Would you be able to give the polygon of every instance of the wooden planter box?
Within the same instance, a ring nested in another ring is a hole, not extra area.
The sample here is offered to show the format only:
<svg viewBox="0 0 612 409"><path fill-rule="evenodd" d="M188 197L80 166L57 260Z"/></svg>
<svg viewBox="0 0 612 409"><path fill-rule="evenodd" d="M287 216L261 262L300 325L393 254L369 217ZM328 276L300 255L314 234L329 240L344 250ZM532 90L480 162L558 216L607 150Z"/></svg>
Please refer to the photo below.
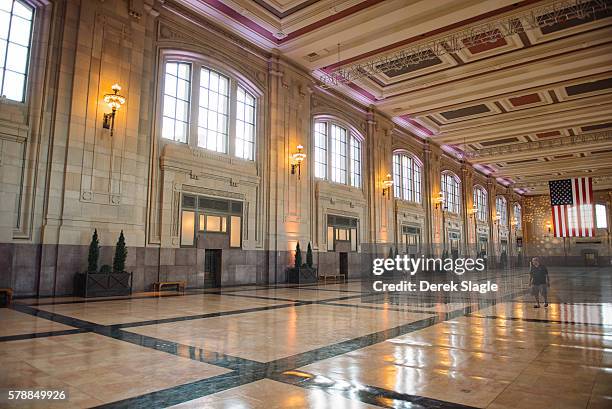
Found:
<svg viewBox="0 0 612 409"><path fill-rule="evenodd" d="M132 291L132 273L79 273L75 274L74 283L74 294L81 297L98 297L131 295Z"/></svg>
<svg viewBox="0 0 612 409"><path fill-rule="evenodd" d="M307 283L315 283L318 281L317 272L316 268L301 267L299 268L291 268L287 269L286 273L287 277L287 282L290 283L302 284Z"/></svg>

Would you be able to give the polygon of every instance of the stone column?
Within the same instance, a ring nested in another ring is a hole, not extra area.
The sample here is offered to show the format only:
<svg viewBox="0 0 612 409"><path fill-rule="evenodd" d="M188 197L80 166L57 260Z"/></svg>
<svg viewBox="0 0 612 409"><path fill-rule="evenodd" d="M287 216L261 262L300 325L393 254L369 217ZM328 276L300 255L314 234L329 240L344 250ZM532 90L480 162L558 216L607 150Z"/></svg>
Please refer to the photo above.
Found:
<svg viewBox="0 0 612 409"><path fill-rule="evenodd" d="M423 239L426 243L426 247L424 250L425 254L429 256L433 254L433 238L434 226L433 219L434 211L432 201L433 192L432 191L432 184L430 172L431 165L431 156L432 154L430 145L428 141L425 141L423 148L423 168L422 175L423 179L422 194L423 206L425 213Z"/></svg>

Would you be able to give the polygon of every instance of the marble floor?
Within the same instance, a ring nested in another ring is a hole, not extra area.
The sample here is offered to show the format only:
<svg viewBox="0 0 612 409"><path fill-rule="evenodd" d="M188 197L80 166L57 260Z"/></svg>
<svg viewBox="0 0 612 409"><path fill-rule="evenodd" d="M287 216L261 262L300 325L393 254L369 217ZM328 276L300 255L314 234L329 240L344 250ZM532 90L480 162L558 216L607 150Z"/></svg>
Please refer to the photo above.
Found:
<svg viewBox="0 0 612 409"><path fill-rule="evenodd" d="M0 407L12 408L260 408L395 408L430 409L489 408L493 409L570 408L595 409L612 408L612 268L551 268L550 306L534 310L523 279L495 298L424 297L402 299L369 295L360 282L301 285L258 285L187 291L185 295L172 292L135 294L131 296L89 300L73 297L16 299L13 305L0 311ZM7 390L65 390L67 401L18 401L6 399ZM493 278L508 281L505 274Z"/></svg>

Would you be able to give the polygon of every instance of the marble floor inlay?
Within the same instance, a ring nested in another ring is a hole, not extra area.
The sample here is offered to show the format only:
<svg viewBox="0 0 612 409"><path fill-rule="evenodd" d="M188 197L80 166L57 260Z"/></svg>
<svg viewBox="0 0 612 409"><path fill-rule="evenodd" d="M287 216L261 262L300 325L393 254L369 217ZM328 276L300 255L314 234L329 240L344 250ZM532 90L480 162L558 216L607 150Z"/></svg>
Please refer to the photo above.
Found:
<svg viewBox="0 0 612 409"><path fill-rule="evenodd" d="M10 308L0 310L0 388L46 388L67 390L70 400L59 403L38 402L21 403L0 401L0 407L70 408L92 407L115 408L340 408L499 409L564 408L600 409L612 407L612 304L603 301L597 293L610 287L611 274L597 270L597 280L582 270L573 276L569 268L551 272L554 298L548 308L534 309L524 286L480 301L468 298L440 299L436 297L375 297L363 291L360 282L296 285L268 285L187 291L187 295L147 293L107 299L87 300L76 297L20 299ZM579 292L582 298L573 304L571 297ZM570 291L564 285L579 288Z"/></svg>

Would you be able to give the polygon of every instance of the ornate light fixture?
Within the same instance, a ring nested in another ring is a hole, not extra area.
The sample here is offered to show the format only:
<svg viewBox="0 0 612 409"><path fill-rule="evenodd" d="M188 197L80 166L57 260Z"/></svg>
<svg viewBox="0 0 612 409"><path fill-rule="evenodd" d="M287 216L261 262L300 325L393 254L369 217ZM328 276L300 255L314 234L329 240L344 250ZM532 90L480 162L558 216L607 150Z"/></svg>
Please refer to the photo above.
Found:
<svg viewBox="0 0 612 409"><path fill-rule="evenodd" d="M291 174L295 174L296 172L296 167L297 169L298 179L300 179L301 173L301 163L305 160L306 156L306 155L303 151L303 146L299 143L296 148L297 152L293 153L292 158L294 163L292 164L291 165Z"/></svg>
<svg viewBox="0 0 612 409"><path fill-rule="evenodd" d="M385 178L382 182L383 189L382 193L384 197L386 194L389 199L391 195L391 189L394 183L391 175L387 174Z"/></svg>
<svg viewBox="0 0 612 409"><path fill-rule="evenodd" d="M434 198L435 208L438 209L444 202L444 193L441 191L440 191L437 197Z"/></svg>
<svg viewBox="0 0 612 409"><path fill-rule="evenodd" d="M103 129L110 129L110 135L113 136L114 130L115 115L117 110L119 110L124 103L126 102L126 98L118 93L121 89L121 87L119 84L115 83L111 88L113 92L112 94L104 94L104 102L108 104L111 109L111 113L105 113L103 121Z"/></svg>
<svg viewBox="0 0 612 409"><path fill-rule="evenodd" d="M476 204L474 204L471 209L468 210L468 213L472 215L474 215L475 218L478 211L478 208Z"/></svg>

